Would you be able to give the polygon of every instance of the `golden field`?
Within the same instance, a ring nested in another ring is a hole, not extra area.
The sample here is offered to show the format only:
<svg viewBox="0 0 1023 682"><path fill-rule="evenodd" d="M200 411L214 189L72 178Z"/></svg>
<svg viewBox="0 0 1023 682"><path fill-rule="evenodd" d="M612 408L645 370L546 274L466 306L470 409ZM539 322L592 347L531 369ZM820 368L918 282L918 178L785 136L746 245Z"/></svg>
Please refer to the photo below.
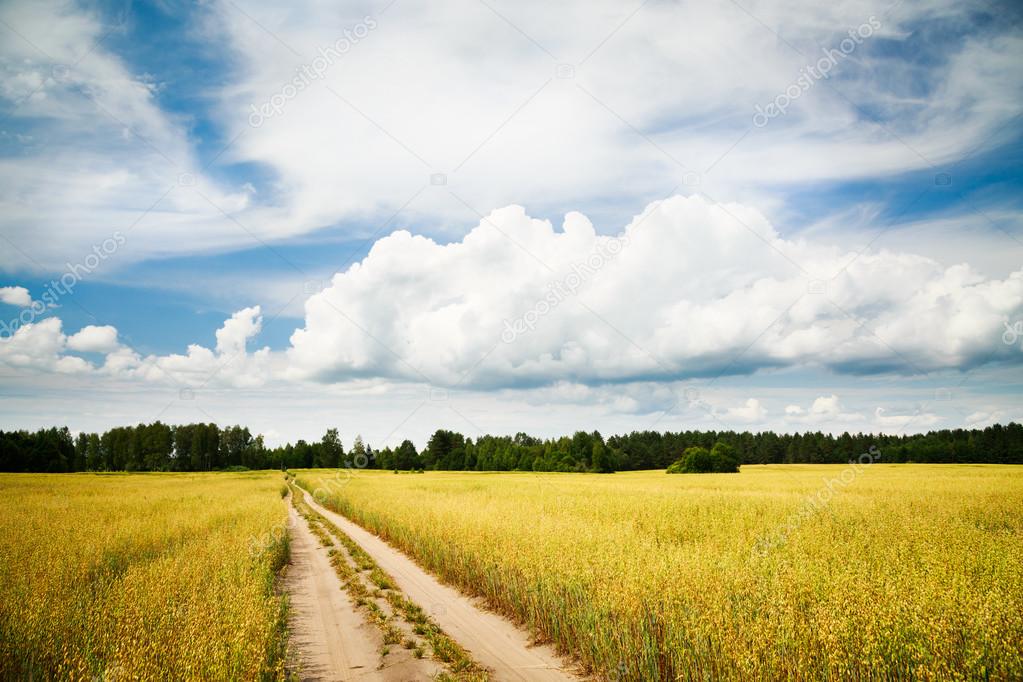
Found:
<svg viewBox="0 0 1023 682"><path fill-rule="evenodd" d="M436 574L527 625L540 638L552 641L604 678L619 680L731 679L1023 679L1023 467L988 465L823 465L744 466L739 474L667 475L662 472L631 472L612 475L358 472L349 477L323 470L298 472L298 482L331 507L385 537Z"/></svg>
<svg viewBox="0 0 1023 682"><path fill-rule="evenodd" d="M287 558L285 499L281 498L282 474L264 472L247 474L5 474L0 477L0 679L187 680L279 679L284 677L284 606L274 591L274 574Z"/></svg>

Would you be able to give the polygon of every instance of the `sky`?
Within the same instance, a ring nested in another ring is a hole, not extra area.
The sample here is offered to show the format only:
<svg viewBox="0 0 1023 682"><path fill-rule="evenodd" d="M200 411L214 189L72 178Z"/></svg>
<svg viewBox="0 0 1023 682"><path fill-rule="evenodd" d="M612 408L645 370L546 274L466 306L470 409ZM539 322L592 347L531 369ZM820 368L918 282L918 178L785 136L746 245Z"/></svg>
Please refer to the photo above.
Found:
<svg viewBox="0 0 1023 682"><path fill-rule="evenodd" d="M76 433L150 421L245 424L274 444L338 429L349 443L358 432L375 448L426 439L437 427L478 435L699 429L907 433L1023 421L1023 7L1013 2L908 1L526 2L479 0L272 3L244 0L67 2L3 0L0 17L0 429L67 425Z"/></svg>

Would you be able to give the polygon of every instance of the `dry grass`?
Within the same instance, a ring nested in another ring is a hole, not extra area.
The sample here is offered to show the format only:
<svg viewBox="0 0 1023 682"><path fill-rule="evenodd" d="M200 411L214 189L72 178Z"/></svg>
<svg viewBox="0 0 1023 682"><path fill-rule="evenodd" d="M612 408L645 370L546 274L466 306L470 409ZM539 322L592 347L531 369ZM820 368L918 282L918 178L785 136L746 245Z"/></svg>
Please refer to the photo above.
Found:
<svg viewBox="0 0 1023 682"><path fill-rule="evenodd" d="M0 479L0 679L162 680L167 679L237 680L280 679L284 674L284 608L273 588L275 572L287 559L287 541L282 532L287 512L281 496L282 477L278 474L257 474L3 475Z"/></svg>
<svg viewBox="0 0 1023 682"><path fill-rule="evenodd" d="M488 672L474 660L468 652L446 635L436 622L399 590L394 582L359 545L330 521L309 506L301 489L291 485L293 503L297 511L306 521L323 546L330 549L333 565L343 586L355 605L366 610L369 620L377 625L383 634L384 648L382 652L381 668L386 667L390 645L400 644L406 649L414 649L416 658L422 658L428 644L435 659L444 664L447 670L437 677L438 682L486 682L489 678Z"/></svg>
<svg viewBox="0 0 1023 682"><path fill-rule="evenodd" d="M429 473L418 477L361 471L346 482L325 488L326 504L386 538L447 581L488 600L492 606L527 624L539 638L551 640L606 678L622 680L717 679L1022 679L1023 663L1023 468L1004 465L872 465L850 472L846 466L801 465L744 468L740 474L668 476L660 472L621 473L614 475ZM299 472L299 482L311 492L330 478L330 472ZM833 482L830 501L806 505L812 499L845 472L849 484Z"/></svg>

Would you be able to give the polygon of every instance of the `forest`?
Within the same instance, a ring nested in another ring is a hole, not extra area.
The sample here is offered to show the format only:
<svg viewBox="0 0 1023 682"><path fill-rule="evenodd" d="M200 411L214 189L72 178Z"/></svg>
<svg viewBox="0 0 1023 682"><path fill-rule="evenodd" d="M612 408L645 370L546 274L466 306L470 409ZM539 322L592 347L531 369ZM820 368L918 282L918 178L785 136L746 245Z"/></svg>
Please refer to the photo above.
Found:
<svg viewBox="0 0 1023 682"><path fill-rule="evenodd" d="M0 431L0 472L142 471L208 471L234 468L265 469L332 467L419 470L614 472L624 470L664 469L674 462L690 447L713 448L719 441L733 450L741 464L844 463L874 448L880 451L879 462L1022 464L1023 460L1023 426L1015 422L978 429L941 430L909 435L796 433L713 431L637 431L605 438L597 431L543 439L520 433L513 436L482 435L475 440L455 431L438 429L420 451L409 439L394 448L374 449L358 435L346 450L336 427L329 430L318 440L268 447L261 436L240 425L221 427L213 423L170 425L159 422L114 428L102 433L72 433L66 426L35 430Z"/></svg>

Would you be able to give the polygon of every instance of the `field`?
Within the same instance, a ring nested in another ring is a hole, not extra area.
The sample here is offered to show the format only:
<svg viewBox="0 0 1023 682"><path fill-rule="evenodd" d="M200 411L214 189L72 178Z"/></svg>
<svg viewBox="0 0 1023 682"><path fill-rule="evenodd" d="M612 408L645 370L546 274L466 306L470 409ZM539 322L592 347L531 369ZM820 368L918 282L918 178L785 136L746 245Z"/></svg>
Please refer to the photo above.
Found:
<svg viewBox="0 0 1023 682"><path fill-rule="evenodd" d="M379 534L429 570L576 658L595 678L611 680L734 679L1022 679L1023 668L1023 468L995 465L745 466L739 474L667 475L662 472L579 474L297 471L297 482L319 501ZM0 679L282 679L287 677L286 602L274 580L288 556L286 486L280 472L195 474L11 474L0 479Z"/></svg>
<svg viewBox="0 0 1023 682"><path fill-rule="evenodd" d="M275 573L288 557L283 523L288 513L280 492L284 483L281 473L246 474L62 474L8 474L0 477L0 679L156 680L161 679L247 680L281 678L284 674L284 603L274 590Z"/></svg>
<svg viewBox="0 0 1023 682"><path fill-rule="evenodd" d="M358 472L348 476L325 470L298 472L298 482L324 503L384 537L438 575L527 626L536 635L579 657L592 672L614 680L720 679L1023 679L1023 468L992 465L875 465L744 466L740 474L668 475L658 471L611 475Z"/></svg>

